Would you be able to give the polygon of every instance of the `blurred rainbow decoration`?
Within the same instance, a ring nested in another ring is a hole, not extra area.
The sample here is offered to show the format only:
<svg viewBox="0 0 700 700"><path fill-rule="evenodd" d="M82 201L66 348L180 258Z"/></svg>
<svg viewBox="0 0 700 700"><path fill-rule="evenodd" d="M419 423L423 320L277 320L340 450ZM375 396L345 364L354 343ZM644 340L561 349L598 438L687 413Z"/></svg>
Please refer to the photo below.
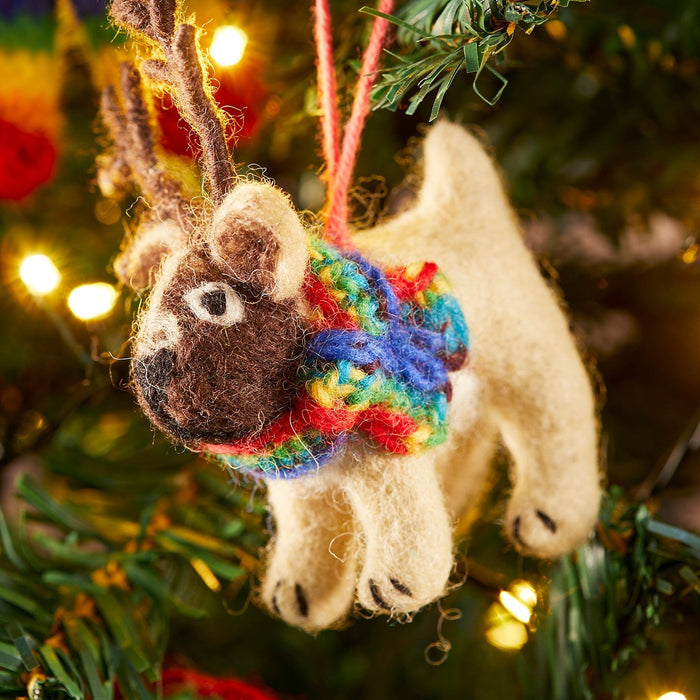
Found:
<svg viewBox="0 0 700 700"><path fill-rule="evenodd" d="M112 62L113 43L125 40L108 22L106 16L106 0L0 0L0 164L0 201L22 202L51 180L56 171L61 148L61 130L64 119L61 109L61 93L66 67L65 54L75 48L86 57L96 91L110 80L115 67ZM264 61L251 50L245 32L230 24L230 8L220 0L198 0L191 5L208 27L203 43L208 50L219 32L237 32L239 54L234 60L211 53L211 66L218 84L216 99L231 117L229 138L251 138L257 129L269 94L261 76ZM191 133L166 95L156 100L162 147L179 156L197 157L199 146L196 135ZM229 35L224 43L229 50L235 44Z"/></svg>
<svg viewBox="0 0 700 700"><path fill-rule="evenodd" d="M0 4L0 160L0 200L22 200L52 177L56 164L61 118L59 109L60 67L54 55L54 13L50 2L12 2Z"/></svg>
<svg viewBox="0 0 700 700"><path fill-rule="evenodd" d="M0 200L21 201L50 180L55 172L60 145L60 134L63 120L60 107L63 64L61 53L75 38L77 19L98 22L105 12L104 0L61 0L1 0L0 5L0 164Z"/></svg>

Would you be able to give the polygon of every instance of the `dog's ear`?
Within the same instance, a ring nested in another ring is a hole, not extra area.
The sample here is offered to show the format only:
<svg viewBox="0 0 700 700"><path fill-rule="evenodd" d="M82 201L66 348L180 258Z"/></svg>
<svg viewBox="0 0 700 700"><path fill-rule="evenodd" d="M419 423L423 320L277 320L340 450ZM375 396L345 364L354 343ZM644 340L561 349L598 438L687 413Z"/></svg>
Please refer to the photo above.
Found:
<svg viewBox="0 0 700 700"><path fill-rule="evenodd" d="M187 234L173 221L144 223L134 236L129 240L115 260L113 265L116 276L121 282L137 291L142 291L152 286L155 274L158 270L164 257L172 251L183 248L187 243Z"/></svg>
<svg viewBox="0 0 700 700"><path fill-rule="evenodd" d="M215 212L207 236L213 261L223 270L243 282L253 285L277 301L291 298L298 293L303 282L308 257L305 231L287 195L272 185L261 183L241 183L227 196Z"/></svg>

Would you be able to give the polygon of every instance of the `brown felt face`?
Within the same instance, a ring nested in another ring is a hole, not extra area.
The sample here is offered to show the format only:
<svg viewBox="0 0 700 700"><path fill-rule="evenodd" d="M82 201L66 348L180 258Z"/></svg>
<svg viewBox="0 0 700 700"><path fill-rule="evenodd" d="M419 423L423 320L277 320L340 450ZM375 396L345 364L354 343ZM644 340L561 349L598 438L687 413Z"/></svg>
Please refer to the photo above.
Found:
<svg viewBox="0 0 700 700"><path fill-rule="evenodd" d="M156 425L180 441L187 443L225 443L254 434L290 405L294 396L294 379L300 363L303 326L293 300L273 301L267 293L266 275L233 274L230 267L218 264L213 258L207 243L166 261L149 307L142 317L136 339L132 375L138 399L146 413Z"/></svg>

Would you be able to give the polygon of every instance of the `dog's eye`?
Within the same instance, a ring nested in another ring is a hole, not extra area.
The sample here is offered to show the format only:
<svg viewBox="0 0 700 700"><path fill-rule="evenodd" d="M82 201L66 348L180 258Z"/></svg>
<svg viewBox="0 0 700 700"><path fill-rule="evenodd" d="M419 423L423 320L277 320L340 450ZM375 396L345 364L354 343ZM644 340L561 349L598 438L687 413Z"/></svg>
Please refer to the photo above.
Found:
<svg viewBox="0 0 700 700"><path fill-rule="evenodd" d="M233 325L243 320L244 314L244 306L240 298L230 286L221 282L207 282L191 290L184 295L184 299L192 312L197 318L225 327Z"/></svg>

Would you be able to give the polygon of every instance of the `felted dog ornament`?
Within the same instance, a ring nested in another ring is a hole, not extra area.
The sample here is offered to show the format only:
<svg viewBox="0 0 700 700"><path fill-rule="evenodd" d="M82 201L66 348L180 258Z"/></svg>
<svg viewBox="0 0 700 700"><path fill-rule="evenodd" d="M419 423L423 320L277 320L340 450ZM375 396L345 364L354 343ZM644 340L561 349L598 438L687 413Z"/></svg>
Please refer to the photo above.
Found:
<svg viewBox="0 0 700 700"><path fill-rule="evenodd" d="M414 208L367 231L347 233L347 188L369 88L386 27L376 20L342 147L337 140L328 51L320 50L324 143L331 197L325 227L305 228L286 194L268 182L238 180L226 142L221 113L212 100L193 25L182 21L174 0L115 0L111 10L117 23L144 39L152 54L137 69L126 63L121 70L121 100L108 88L101 109L114 138L114 151L101 162L100 181L107 187L130 176L139 186L150 208L114 265L122 280L136 289L151 288L134 328L132 383L142 409L157 427L192 450L215 456L229 467L263 479L276 525L260 593L268 609L288 622L312 631L334 625L346 617L355 601L375 613L412 613L444 594L453 562L452 525L479 499L500 437L512 455L512 490L503 522L514 547L534 556L555 557L585 541L597 517L599 494L596 424L591 387L555 295L548 288L523 243L495 167L478 141L460 126L441 121L429 131L423 145L423 181ZM208 199L204 204L189 203L156 158L140 74L171 93L180 111L201 139ZM317 0L317 40L327 19L327 3Z"/></svg>

